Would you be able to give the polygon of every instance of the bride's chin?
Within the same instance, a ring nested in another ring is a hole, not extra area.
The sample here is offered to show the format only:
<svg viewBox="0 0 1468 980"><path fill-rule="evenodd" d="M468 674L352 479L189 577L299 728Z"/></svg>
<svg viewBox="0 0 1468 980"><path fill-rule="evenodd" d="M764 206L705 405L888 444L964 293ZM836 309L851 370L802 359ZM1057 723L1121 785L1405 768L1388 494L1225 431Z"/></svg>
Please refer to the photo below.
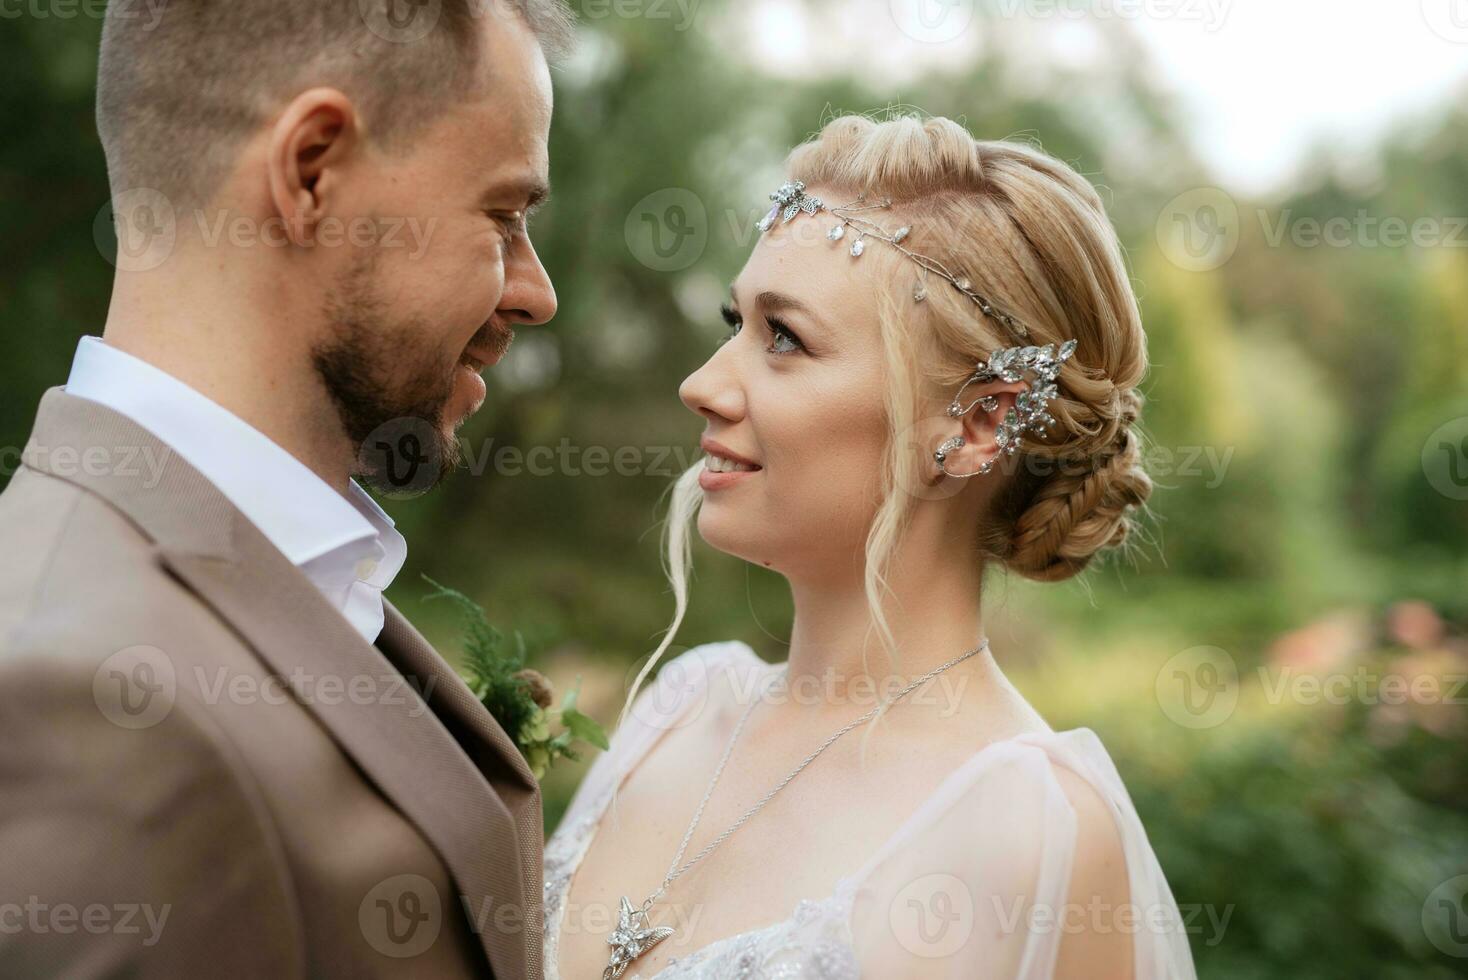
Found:
<svg viewBox="0 0 1468 980"><path fill-rule="evenodd" d="M696 521L697 530L702 540L711 547L719 551L730 554L735 554L735 544L739 537L731 532L730 521L711 511L717 509L717 505L711 508L710 504L706 499L699 508Z"/></svg>
<svg viewBox="0 0 1468 980"><path fill-rule="evenodd" d="M713 549L736 558L766 567L771 567L769 562L753 557L749 549L750 535L746 532L742 533L736 521L726 519L724 515L710 512L710 505L706 501L700 508L697 518L697 528L700 538Z"/></svg>

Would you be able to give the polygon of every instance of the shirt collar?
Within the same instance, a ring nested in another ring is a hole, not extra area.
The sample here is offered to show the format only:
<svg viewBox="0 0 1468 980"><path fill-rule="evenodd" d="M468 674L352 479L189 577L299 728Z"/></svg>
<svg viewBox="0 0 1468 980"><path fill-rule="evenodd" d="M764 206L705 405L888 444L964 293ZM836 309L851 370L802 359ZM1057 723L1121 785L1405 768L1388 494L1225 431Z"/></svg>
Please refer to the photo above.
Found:
<svg viewBox="0 0 1468 980"><path fill-rule="evenodd" d="M337 492L298 459L238 417L172 375L91 335L80 340L65 388L68 393L106 405L149 430L216 486L294 565L301 566L344 548L355 552L376 539L385 552L375 577L384 589L406 559L406 542L392 520L356 482L350 480L346 496Z"/></svg>

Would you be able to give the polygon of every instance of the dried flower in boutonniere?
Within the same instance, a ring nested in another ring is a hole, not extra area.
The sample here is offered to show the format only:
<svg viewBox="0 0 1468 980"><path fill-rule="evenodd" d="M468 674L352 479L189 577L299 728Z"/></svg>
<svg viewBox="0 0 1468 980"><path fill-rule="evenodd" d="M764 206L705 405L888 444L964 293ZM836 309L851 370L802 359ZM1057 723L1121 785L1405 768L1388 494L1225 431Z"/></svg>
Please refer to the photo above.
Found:
<svg viewBox="0 0 1468 980"><path fill-rule="evenodd" d="M571 745L578 739L605 750L610 746L602 725L576 708L581 678L564 696L558 708L551 708L555 696L550 682L542 673L526 666L527 652L523 636L516 630L512 644L507 644L505 636L489 623L484 610L468 596L423 576L436 590L425 599L448 598L458 606L464 621L462 673L472 692L477 696L521 751L536 778L541 779L557 758L581 759ZM552 728L562 728L552 735Z"/></svg>

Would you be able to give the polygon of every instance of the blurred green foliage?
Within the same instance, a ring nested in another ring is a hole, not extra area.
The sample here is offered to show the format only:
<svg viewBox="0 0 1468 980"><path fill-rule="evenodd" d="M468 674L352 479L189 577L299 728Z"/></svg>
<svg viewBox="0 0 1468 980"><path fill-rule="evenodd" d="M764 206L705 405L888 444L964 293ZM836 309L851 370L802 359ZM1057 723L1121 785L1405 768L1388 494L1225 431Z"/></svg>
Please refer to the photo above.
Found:
<svg viewBox="0 0 1468 980"><path fill-rule="evenodd" d="M600 669L601 702L589 677L583 707L610 723L633 662L651 649L672 610L657 551L658 501L682 462L692 462L702 423L676 403L676 386L721 336L716 306L752 243L751 226L788 150L835 112L909 105L964 120L976 135L1033 137L1100 185L1128 253L1153 358L1144 423L1159 467L1154 542L1135 564L1106 563L1082 582L1046 587L1000 580L986 604L997 648L1020 685L1057 727L1092 726L1113 751L1181 904L1233 909L1220 942L1192 939L1201 976L1243 978L1468 976L1468 962L1434 947L1421 920L1429 891L1468 868L1468 741L1463 704L1437 704L1431 719L1387 717L1360 696L1344 706L1260 702L1269 678L1294 668L1283 649L1337 650L1310 630L1342 609L1360 612L1366 624L1351 651L1302 672L1396 664L1404 649L1387 626L1394 603L1417 599L1447 624L1424 648L1455 651L1440 674L1463 670L1462 624L1468 621L1468 504L1439 489L1454 446L1429 446L1429 433L1468 414L1468 248L1352 242L1343 247L1271 239L1276 222L1351 216L1448 219L1468 214L1468 97L1385 138L1365 173L1323 152L1309 175L1267 201L1233 197L1241 218L1237 251L1216 270L1188 271L1159 244L1158 221L1175 195L1216 182L1188 145L1179 108L1151 82L1143 50L1119 24L1099 32L1105 54L1083 69L1035 68L996 22L972 61L890 82L857 63L837 75L776 77L752 67L736 4L705 2L688 31L675 18L588 17L582 51L556 74L552 199L532 229L562 304L549 328L523 331L510 358L490 375L491 399L464 431L476 466L427 498L385 502L413 546L391 596L453 655L453 611L423 601L422 572L470 593L495 621L522 631L559 687L587 668ZM93 232L109 193L91 118L98 23L91 17L7 19L0 37L0 364L0 437L7 480L43 390L63 381L77 338L102 331L112 273ZM781 580L699 546L692 607L680 643L739 638L777 659L791 621ZM1171 655L1200 644L1223 648L1238 666L1243 708L1219 726L1190 730L1161 711L1156 679ZM701 204L706 245L684 268L658 270L635 245L640 201L677 188ZM563 446L641 449L638 475L511 472L492 464L497 449ZM548 826L563 812L577 774L554 772L546 790Z"/></svg>

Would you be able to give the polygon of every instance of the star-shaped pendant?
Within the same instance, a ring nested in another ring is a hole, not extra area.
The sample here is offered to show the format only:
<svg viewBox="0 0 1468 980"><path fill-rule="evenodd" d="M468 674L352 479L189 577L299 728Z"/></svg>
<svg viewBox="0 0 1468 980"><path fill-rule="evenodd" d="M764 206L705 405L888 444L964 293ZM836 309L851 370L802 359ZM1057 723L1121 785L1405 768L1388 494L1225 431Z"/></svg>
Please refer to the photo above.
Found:
<svg viewBox="0 0 1468 980"><path fill-rule="evenodd" d="M634 909L627 897L623 896L620 901L618 926L607 940L614 948L608 965L603 972L603 980L617 980L635 959L675 932L673 928L665 926L647 928L647 914L645 910ZM634 919L640 919L642 928L633 926Z"/></svg>

